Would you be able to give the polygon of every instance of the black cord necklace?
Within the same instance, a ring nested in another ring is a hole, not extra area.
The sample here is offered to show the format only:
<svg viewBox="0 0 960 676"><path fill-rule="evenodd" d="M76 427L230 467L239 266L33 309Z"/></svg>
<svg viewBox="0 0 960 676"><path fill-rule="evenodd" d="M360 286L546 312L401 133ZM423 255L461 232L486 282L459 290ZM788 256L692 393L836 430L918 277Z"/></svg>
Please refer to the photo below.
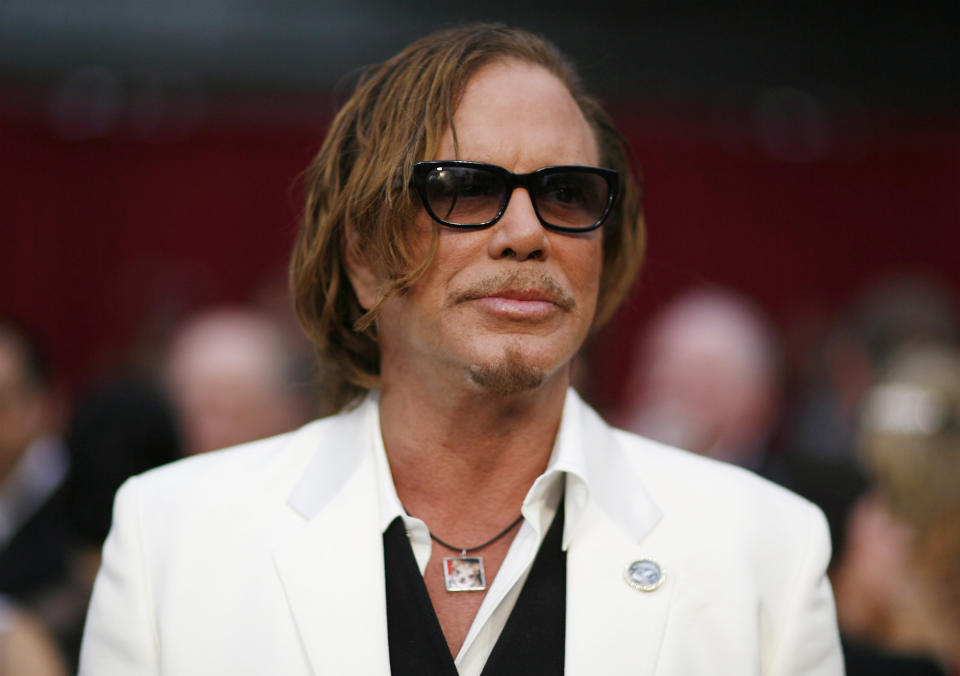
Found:
<svg viewBox="0 0 960 676"><path fill-rule="evenodd" d="M443 571L446 590L451 592L468 591L482 591L486 589L486 581L482 556L466 556L470 553L478 551L492 544L506 535L524 519L522 514L501 532L489 540L479 545L468 548L456 547L443 541L427 529L431 539L440 545L454 552L460 556L443 558ZM409 512L404 510L409 517Z"/></svg>
<svg viewBox="0 0 960 676"><path fill-rule="evenodd" d="M480 550L492 544L503 537L519 524L524 519L522 514L501 532L489 540L477 546L469 548L460 548L447 543L437 537L431 532L429 533L432 540L445 547L455 552L460 552L462 557L471 552Z"/></svg>

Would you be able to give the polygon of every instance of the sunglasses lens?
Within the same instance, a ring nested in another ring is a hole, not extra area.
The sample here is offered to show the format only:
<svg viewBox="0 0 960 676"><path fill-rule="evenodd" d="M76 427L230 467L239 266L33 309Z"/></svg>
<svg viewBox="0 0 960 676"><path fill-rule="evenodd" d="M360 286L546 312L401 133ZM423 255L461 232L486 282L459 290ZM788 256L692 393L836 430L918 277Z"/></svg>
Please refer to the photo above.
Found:
<svg viewBox="0 0 960 676"><path fill-rule="evenodd" d="M548 173L541 176L536 187L536 202L541 217L547 224L571 229L590 228L600 221L607 207L610 195L610 188L603 176L585 171L564 171Z"/></svg>
<svg viewBox="0 0 960 676"><path fill-rule="evenodd" d="M600 226L609 211L616 184L616 173L609 170L572 166L545 167L528 174L515 174L494 165L462 162L421 162L416 167L415 182L430 213L437 221L452 227L475 228L489 226L497 220L505 208L510 193L518 187L525 188L543 226L563 231L588 231Z"/></svg>
<svg viewBox="0 0 960 676"><path fill-rule="evenodd" d="M469 226L480 225L496 218L504 199L506 188L503 178L494 172L474 167L442 166L434 169L427 174L424 184L426 199L432 212L440 219L450 224Z"/></svg>

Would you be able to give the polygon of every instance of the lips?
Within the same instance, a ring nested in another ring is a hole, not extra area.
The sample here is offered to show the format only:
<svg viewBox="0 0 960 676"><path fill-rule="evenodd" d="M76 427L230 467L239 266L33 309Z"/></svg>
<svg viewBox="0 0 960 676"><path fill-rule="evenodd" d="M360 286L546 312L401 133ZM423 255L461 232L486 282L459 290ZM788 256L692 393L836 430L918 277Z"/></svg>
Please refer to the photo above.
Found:
<svg viewBox="0 0 960 676"><path fill-rule="evenodd" d="M543 275L535 277L514 274L501 278L488 278L455 295L454 302L481 301L490 307L508 309L541 313L545 310L557 310L572 311L576 306L574 298L563 291L562 287L550 277Z"/></svg>
<svg viewBox="0 0 960 676"><path fill-rule="evenodd" d="M463 300L470 302L487 314L501 320L516 322L540 322L547 321L561 313L571 311L575 305L573 299L562 292L557 284L551 280L538 280L536 284L514 285L508 284L495 286L487 284L472 288L471 292L463 295Z"/></svg>
<svg viewBox="0 0 960 676"><path fill-rule="evenodd" d="M522 290L516 289L504 289L488 295L488 297L492 297L518 301L543 302L558 304L555 299L555 295L540 289L526 289Z"/></svg>
<svg viewBox="0 0 960 676"><path fill-rule="evenodd" d="M542 294L537 298L518 298L510 296L511 292L504 292L508 295L484 296L473 301L487 313L505 319L519 321L534 321L545 320L560 311L558 304L548 299L544 299ZM519 295L530 296L525 291Z"/></svg>

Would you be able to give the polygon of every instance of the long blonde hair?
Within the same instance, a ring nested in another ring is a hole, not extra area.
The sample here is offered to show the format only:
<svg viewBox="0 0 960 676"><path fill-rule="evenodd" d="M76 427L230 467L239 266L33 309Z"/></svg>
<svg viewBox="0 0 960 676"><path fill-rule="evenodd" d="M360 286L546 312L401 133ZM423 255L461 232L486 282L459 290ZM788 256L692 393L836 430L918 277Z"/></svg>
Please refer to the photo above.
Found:
<svg viewBox="0 0 960 676"><path fill-rule="evenodd" d="M960 352L948 347L935 345L911 345L903 348L891 358L880 381L870 392L863 412L860 450L867 469L888 509L908 526L912 535L911 569L920 582L933 612L932 625L944 634L944 643L953 647L955 661L960 658L960 574Z"/></svg>

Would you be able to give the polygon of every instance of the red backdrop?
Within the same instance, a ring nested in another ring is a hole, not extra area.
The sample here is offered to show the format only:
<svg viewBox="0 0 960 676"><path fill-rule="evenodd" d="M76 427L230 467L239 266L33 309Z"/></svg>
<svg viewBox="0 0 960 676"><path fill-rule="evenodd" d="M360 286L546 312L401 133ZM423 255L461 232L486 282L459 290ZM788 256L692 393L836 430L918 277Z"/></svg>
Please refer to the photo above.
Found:
<svg viewBox="0 0 960 676"><path fill-rule="evenodd" d="M296 227L298 202L294 181L322 140L327 106L296 113L234 107L209 111L188 128L163 138L142 136L121 120L95 138L68 140L41 105L14 105L9 97L0 110L0 313L11 313L37 328L65 379L74 386L119 362L133 343L160 333L183 314L207 303L243 301L280 276ZM758 131L751 120L657 113L622 104L614 111L643 168L649 236L648 262L630 301L602 338L597 365L609 375L600 392L611 398L620 386L624 351L641 321L679 290L695 284L717 284L747 293L784 325L801 310L835 311L872 281L897 272L922 272L960 296L960 127L955 119L924 120L864 116L834 123L829 138L810 145Z"/></svg>

